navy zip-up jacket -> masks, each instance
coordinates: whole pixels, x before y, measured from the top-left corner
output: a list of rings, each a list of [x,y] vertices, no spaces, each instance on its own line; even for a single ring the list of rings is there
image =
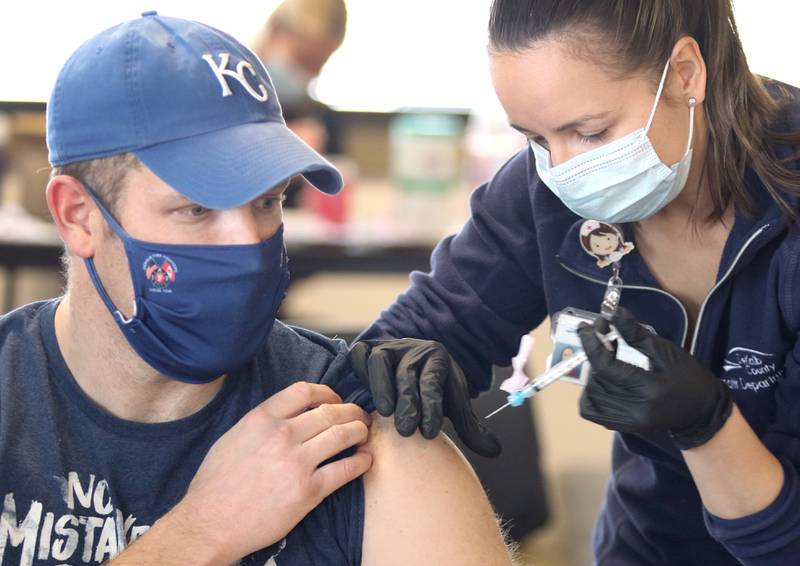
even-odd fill
[[[594,531],[595,556],[600,565],[779,565],[800,564],[800,268],[800,234],[787,228],[777,207],[754,172],[748,169],[744,180],[758,212],[750,217],[738,212],[724,248],[716,283],[702,305],[693,335],[688,335],[687,311],[678,299],[661,289],[636,250],[623,257],[620,274],[624,283],[621,301],[642,322],[653,326],[660,335],[686,348],[730,387],[736,404],[759,438],[784,465],[784,485],[776,500],[761,512],[731,521],[715,517],[705,510],[681,453],[665,434],[614,434],[611,474],[604,505]],[[417,337],[441,341],[464,369],[474,393],[491,387],[491,364],[508,365],[521,336],[540,324],[545,317],[569,306],[598,312],[610,273],[580,248],[578,232],[581,222],[537,177],[532,156],[524,150],[507,162],[488,183],[475,190],[471,198],[471,217],[459,233],[443,240],[433,252],[431,273],[413,272],[410,286],[360,338]],[[790,88],[791,98],[775,127],[785,131],[800,130],[799,91]],[[785,157],[799,148],[779,146],[772,150]],[[789,203],[798,211],[798,198],[788,197]],[[623,226],[628,241],[632,241],[631,227]]]

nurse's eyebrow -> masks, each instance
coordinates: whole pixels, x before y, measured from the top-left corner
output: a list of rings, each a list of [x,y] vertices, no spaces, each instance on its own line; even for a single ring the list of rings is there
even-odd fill
[[[560,133],[566,130],[574,129],[582,125],[586,122],[607,117],[611,112],[609,111],[593,114],[586,114],[568,123],[558,127],[555,131]],[[533,132],[521,126],[511,123],[509,125],[516,130],[525,135],[533,135]]]
[[[516,125],[512,123],[508,123],[511,127],[524,135],[531,135],[534,133],[520,126]]]

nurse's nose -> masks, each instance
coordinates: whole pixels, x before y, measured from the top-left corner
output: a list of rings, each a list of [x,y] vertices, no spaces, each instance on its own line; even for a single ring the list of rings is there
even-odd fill
[[[550,146],[549,151],[551,166],[555,167],[567,161],[572,157],[564,147],[554,144]]]

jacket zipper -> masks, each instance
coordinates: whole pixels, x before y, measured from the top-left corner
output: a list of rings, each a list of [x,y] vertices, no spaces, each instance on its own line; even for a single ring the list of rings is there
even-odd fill
[[[726,272],[712,288],[705,298],[701,306],[695,326],[690,350],[690,354],[694,355],[696,347],[704,311],[709,300],[715,291],[725,282],[736,266],[742,255],[753,241],[771,225],[766,224],[753,234],[740,249],[733,261]]]
[[[663,290],[654,287],[627,285],[623,284],[620,288],[625,289],[641,290],[657,292],[666,296],[673,300],[680,308],[684,319],[684,327],[683,336],[681,342],[681,346],[683,347],[686,341],[688,332],[688,314],[683,304],[673,295]],[[581,278],[606,287],[608,283],[604,281],[587,276],[577,271],[563,263],[561,260],[558,260],[559,264],[565,269],[571,273]]]

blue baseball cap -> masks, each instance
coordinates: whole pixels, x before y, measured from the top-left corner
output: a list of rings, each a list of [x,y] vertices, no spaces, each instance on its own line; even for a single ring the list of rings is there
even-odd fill
[[[145,12],[140,18],[123,23],[97,34],[76,50],[59,73],[47,107],[47,141],[50,162],[53,166],[130,152],[170,186],[194,202],[213,209],[234,208],[254,199],[265,191],[300,173],[321,191],[334,195],[342,186],[341,174],[325,159],[287,129],[271,79],[258,57],[228,34],[201,23]]]

